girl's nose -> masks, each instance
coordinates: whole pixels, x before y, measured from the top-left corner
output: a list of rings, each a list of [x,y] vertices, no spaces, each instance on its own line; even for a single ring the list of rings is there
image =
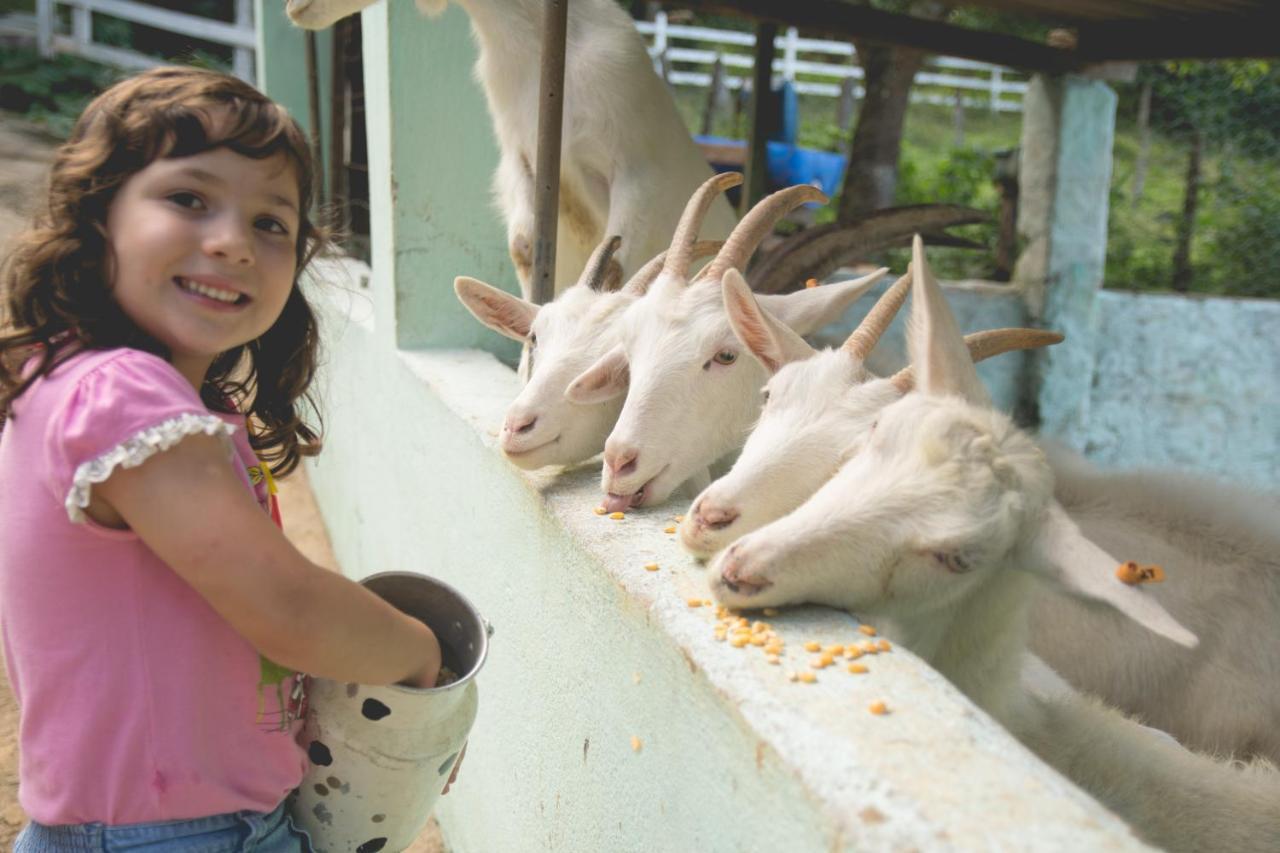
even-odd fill
[[[253,244],[250,229],[233,217],[228,216],[220,218],[211,224],[211,228],[203,243],[206,253],[235,265],[251,265],[254,261]]]

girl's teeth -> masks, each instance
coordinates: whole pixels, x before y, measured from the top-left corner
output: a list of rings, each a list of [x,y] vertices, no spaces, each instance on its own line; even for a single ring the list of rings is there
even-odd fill
[[[179,279],[183,289],[228,304],[237,302],[241,296],[237,293],[213,288],[187,279]]]

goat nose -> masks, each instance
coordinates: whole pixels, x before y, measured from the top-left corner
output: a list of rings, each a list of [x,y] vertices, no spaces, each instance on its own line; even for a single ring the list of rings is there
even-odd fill
[[[614,444],[606,447],[604,459],[606,465],[616,477],[626,476],[634,472],[637,466],[639,450],[633,446],[618,444]]]
[[[733,523],[739,516],[739,511],[733,508],[726,508],[709,505],[702,501],[696,509],[696,519],[699,524],[713,530],[718,530],[726,527]]]
[[[537,415],[514,415],[506,419],[504,426],[505,431],[511,434],[526,434],[533,429],[537,421]]]

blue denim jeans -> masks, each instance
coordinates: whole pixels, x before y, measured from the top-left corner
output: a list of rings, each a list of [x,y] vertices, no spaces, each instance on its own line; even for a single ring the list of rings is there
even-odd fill
[[[95,823],[74,825],[46,826],[33,821],[26,826],[14,842],[14,853],[99,853],[125,851],[145,853],[310,853],[312,848],[305,833],[295,827],[283,803],[269,814],[245,811],[184,820],[111,826]]]

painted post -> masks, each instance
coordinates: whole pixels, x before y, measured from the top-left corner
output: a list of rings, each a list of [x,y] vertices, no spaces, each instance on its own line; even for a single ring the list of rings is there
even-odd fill
[[[233,49],[233,73],[238,77],[251,83],[254,79],[254,51],[248,47],[238,46]],[[253,0],[236,0],[234,12],[234,22],[236,26],[248,28],[253,26]]]
[[[1065,333],[1066,344],[1037,353],[1039,374],[1028,390],[1028,403],[1034,402],[1042,432],[1083,450],[1088,419],[1097,325],[1096,304],[1105,269],[1108,204],[1117,95],[1103,82],[1072,76],[1035,76],[1025,98],[1019,176],[1018,229],[1026,246],[1016,265],[1013,279],[1023,285],[1030,313],[1046,327]]]
[[[543,22],[538,132],[535,171],[534,224],[534,258],[531,288],[533,302],[538,305],[550,302],[555,296],[555,270],[561,142],[563,119],[564,85],[568,0],[547,0]]]

